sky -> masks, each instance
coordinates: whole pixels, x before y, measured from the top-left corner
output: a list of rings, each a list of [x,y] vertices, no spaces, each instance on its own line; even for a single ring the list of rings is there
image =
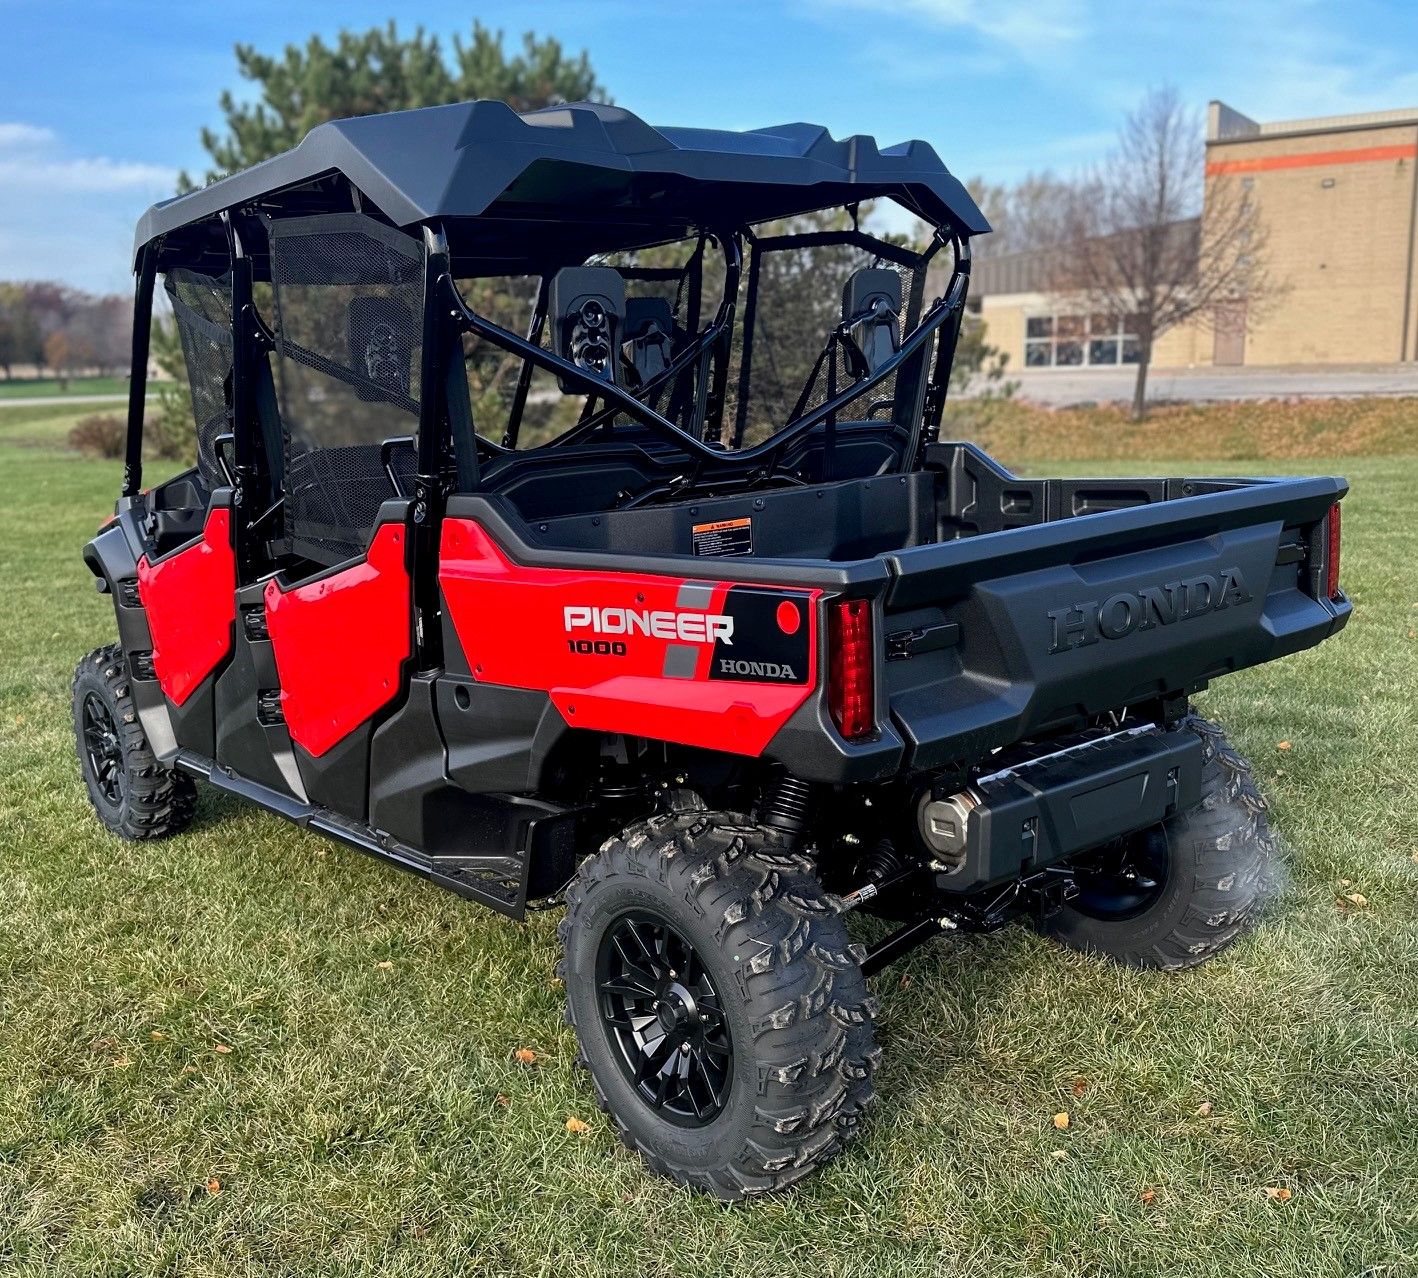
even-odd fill
[[[1216,97],[1259,121],[1418,106],[1418,4],[1405,0],[1312,3],[1302,0],[1191,0],[1187,3],[1062,0],[719,0],[711,4],[583,0],[468,6],[402,3],[399,24],[448,36],[470,28],[474,15],[515,40],[529,27],[589,52],[598,76],[616,101],[654,124],[752,129],[801,119],[825,125],[836,135],[871,134],[884,144],[918,136],[931,142],[956,175],[1007,183],[1035,170],[1067,173],[1105,157],[1121,117],[1152,87],[1171,83],[1199,110]],[[220,92],[252,96],[236,72],[233,45],[240,41],[274,53],[289,43],[387,22],[391,5],[352,0],[333,5],[247,0],[239,4],[129,0],[0,0],[0,279],[53,278],[93,291],[128,291],[132,228],[147,205],[172,193],[178,170],[205,171],[200,129],[221,126]]]

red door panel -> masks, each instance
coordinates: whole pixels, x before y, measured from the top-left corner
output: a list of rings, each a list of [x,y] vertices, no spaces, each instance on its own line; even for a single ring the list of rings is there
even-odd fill
[[[475,679],[492,684],[545,690],[570,726],[650,737],[756,756],[809,695],[816,682],[816,591],[772,588],[642,574],[529,567],[513,564],[475,521],[451,517],[443,523],[438,577],[451,619]]]
[[[200,540],[154,563],[145,554],[137,564],[139,598],[146,612],[153,643],[153,660],[156,677],[165,695],[179,707],[229,653],[235,613],[235,559],[231,541],[230,511],[224,507],[209,511]]]
[[[365,561],[320,579],[284,590],[274,579],[265,588],[267,622],[281,686],[281,699],[290,737],[315,757],[323,754],[398,695],[402,664],[411,656],[411,583],[405,557],[405,528],[399,524],[383,524],[376,530]]]

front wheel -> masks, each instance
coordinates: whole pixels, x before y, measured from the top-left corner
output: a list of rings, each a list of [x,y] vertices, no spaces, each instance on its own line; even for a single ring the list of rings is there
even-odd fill
[[[122,650],[116,643],[92,651],[77,665],[72,686],[72,707],[80,773],[96,813],[105,827],[127,840],[152,840],[179,833],[190,824],[195,808],[195,786],[191,778],[159,763],[144,732],[131,696],[127,667]]]
[[[873,1042],[872,1005],[857,955],[850,947],[836,901],[821,888],[808,861],[787,852],[779,836],[740,817],[697,811],[659,817],[630,828],[584,862],[567,894],[567,913],[560,926],[568,1021],[574,1028],[601,1107],[609,1113],[623,1141],[661,1175],[729,1200],[785,1188],[835,1154],[855,1131],[872,1097],[872,1075],[880,1055]]]
[[[1273,846],[1266,819],[1266,804],[1256,788],[1247,761],[1232,748],[1219,726],[1192,714],[1182,725],[1203,739],[1202,799],[1196,806],[1161,823],[1078,859],[1074,866],[1078,896],[1044,923],[1044,931],[1072,948],[1098,953],[1131,967],[1175,970],[1199,965],[1233,942],[1256,921],[1270,884]]]

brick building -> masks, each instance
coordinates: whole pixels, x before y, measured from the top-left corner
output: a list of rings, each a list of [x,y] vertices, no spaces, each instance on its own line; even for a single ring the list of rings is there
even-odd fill
[[[1234,178],[1255,203],[1266,227],[1271,275],[1286,287],[1273,301],[1248,316],[1242,303],[1209,323],[1180,326],[1160,337],[1153,355],[1156,366],[1361,364],[1418,361],[1418,109],[1260,124],[1218,101],[1207,112],[1206,179]],[[1114,366],[1135,361],[1135,346],[1126,330],[1085,314],[1046,288],[1050,249],[989,257],[987,246],[972,281],[972,306],[988,323],[988,341],[1009,353],[1011,368]],[[1177,234],[1195,233],[1194,225],[1178,224]]]

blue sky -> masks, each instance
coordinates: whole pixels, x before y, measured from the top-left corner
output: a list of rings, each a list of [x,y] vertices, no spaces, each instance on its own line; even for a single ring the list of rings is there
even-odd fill
[[[727,0],[705,5],[594,0],[400,6],[399,21],[447,35],[470,26],[473,15],[515,37],[530,25],[589,52],[615,100],[655,123],[743,128],[806,118],[840,134],[871,133],[886,143],[917,135],[931,141],[956,173],[1006,181],[1033,170],[1069,171],[1105,153],[1119,118],[1149,86],[1169,81],[1200,107],[1215,96],[1259,120],[1418,105],[1418,7],[1409,0],[1363,0],[1348,4],[1243,0],[1192,0],[1188,4],[998,0]],[[231,46],[241,40],[271,51],[311,34],[384,22],[391,5],[350,0],[334,6],[247,0],[240,4],[157,3],[150,0],[0,0],[0,279],[54,277],[91,289],[127,289],[132,225],[148,203],[171,192],[176,170],[204,168],[198,129],[221,122],[216,101],[222,88],[240,89]]]

